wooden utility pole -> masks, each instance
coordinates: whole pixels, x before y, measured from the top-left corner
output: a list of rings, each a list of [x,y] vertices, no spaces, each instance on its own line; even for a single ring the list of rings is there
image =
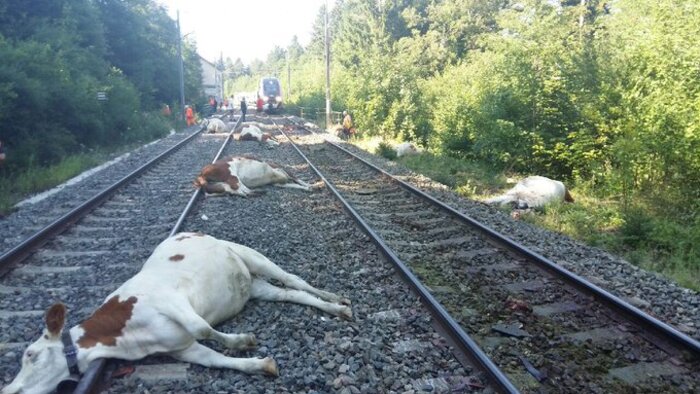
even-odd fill
[[[579,41],[582,41],[583,29],[585,19],[586,9],[586,0],[581,0],[580,4],[581,8],[581,12],[579,18]]]
[[[331,125],[331,101],[330,78],[330,53],[329,32],[328,9],[328,4],[327,0],[326,0],[325,5],[325,45],[325,52],[326,74],[326,129],[330,129]]]
[[[184,123],[185,119],[185,108],[184,85],[184,68],[182,52],[182,38],[181,34],[180,25],[179,10],[177,10],[177,22],[178,44],[179,72],[180,76],[180,106],[179,117],[180,121]]]
[[[287,51],[287,83],[286,96],[285,101],[289,103],[289,99],[291,92],[291,73],[290,62],[291,60],[289,55],[289,51]]]

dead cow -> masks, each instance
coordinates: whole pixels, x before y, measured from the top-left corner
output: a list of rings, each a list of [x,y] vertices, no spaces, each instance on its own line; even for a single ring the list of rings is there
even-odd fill
[[[399,157],[411,155],[416,155],[420,153],[419,149],[415,147],[416,146],[411,143],[407,142],[403,142],[405,143],[398,144],[395,149],[396,149],[397,157]]]
[[[484,201],[489,204],[498,204],[502,205],[511,204],[518,209],[539,208],[550,202],[559,201],[574,202],[574,200],[565,186],[562,182],[554,180],[541,176],[530,176],[518,182],[514,187],[504,194]]]
[[[346,319],[353,318],[349,300],[332,293],[315,288],[297,276],[284,271],[264,256],[251,248],[198,233],[180,233],[163,241],[154,251],[137,274],[108,296],[102,305],[87,320],[65,331],[66,307],[62,304],[55,304],[46,313],[46,326],[41,337],[27,348],[22,357],[22,368],[12,383],[1,390],[2,394],[51,392],[62,380],[75,377],[86,370],[90,362],[98,358],[139,359],[155,353],[165,353],[179,360],[209,367],[234,369],[247,373],[258,373],[278,376],[278,366],[273,358],[236,358],[227,356],[200,344],[198,340],[213,340],[232,350],[244,350],[256,346],[255,336],[250,333],[229,334],[217,331],[212,326],[229,319],[241,311],[249,299],[272,301],[288,301],[317,308],[327,313]],[[289,288],[278,287],[269,283],[268,279],[276,280]]]
[[[281,187],[294,188],[309,191],[311,186],[292,175],[279,165],[272,162],[266,162],[250,156],[228,157],[204,167],[194,183],[196,187],[202,188],[208,195],[229,193],[235,195],[246,196],[257,193],[250,189],[268,185],[273,185]]]
[[[212,133],[225,133],[230,131],[230,128],[221,120],[217,118],[213,118],[205,120],[205,125],[207,129],[207,132]]]
[[[257,141],[265,144],[269,147],[274,147],[279,145],[279,141],[277,141],[270,133],[262,132],[257,126],[251,125],[243,128],[240,134],[239,139],[241,141]]]

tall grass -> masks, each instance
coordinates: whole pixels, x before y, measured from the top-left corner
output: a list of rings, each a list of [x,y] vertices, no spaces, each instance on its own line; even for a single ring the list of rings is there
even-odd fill
[[[631,263],[652,271],[658,272],[683,286],[700,291],[700,214],[694,222],[669,216],[663,209],[654,209],[658,204],[643,195],[636,196],[625,204],[613,193],[583,183],[576,185],[567,185],[571,190],[576,202],[572,204],[558,203],[548,205],[541,211],[521,216],[522,220],[547,229],[561,233],[591,246],[595,246],[621,256]],[[448,186],[459,194],[469,198],[480,200],[488,196],[507,189],[506,179],[510,177],[519,179],[531,174],[509,174],[493,171],[487,164],[431,153],[425,153],[419,156],[411,156],[394,159],[416,172]],[[386,151],[391,142],[385,142],[381,145],[369,140],[361,140],[356,143],[363,149],[379,154]],[[391,159],[390,155],[383,155]]]
[[[47,190],[64,182],[86,170],[95,166],[104,161],[106,154],[102,153],[94,153],[90,154],[81,154],[67,157],[58,164],[47,167],[31,166],[15,174],[9,174],[4,171],[0,172],[0,216],[4,216],[8,214],[12,211],[15,204],[30,195],[36,193]]]

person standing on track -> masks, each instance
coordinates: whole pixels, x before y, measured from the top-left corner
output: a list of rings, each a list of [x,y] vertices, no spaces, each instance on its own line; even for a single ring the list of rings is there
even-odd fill
[[[240,104],[241,114],[241,122],[245,122],[245,118],[247,111],[247,104],[245,98],[245,97],[241,100]]]
[[[194,116],[194,112],[191,106],[187,105],[186,108],[186,112],[185,110],[187,125],[188,127],[194,125],[195,123]]]
[[[217,103],[216,99],[212,96],[210,96],[209,99],[209,104],[211,108],[211,113],[208,115],[210,116],[216,113],[217,111]]]

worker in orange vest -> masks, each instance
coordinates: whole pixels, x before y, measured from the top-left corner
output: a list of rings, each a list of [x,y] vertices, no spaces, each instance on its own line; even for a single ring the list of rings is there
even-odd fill
[[[6,156],[3,145],[2,141],[0,139],[0,167],[1,167],[3,162],[5,161],[6,157]]]
[[[187,126],[191,126],[195,124],[194,116],[194,112],[190,105],[186,106],[186,110],[185,112],[186,116]]]

